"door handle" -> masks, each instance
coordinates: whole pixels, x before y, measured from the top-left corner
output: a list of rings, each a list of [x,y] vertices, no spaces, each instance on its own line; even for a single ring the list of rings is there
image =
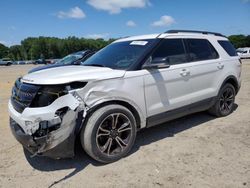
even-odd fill
[[[224,65],[222,64],[218,64],[217,67],[219,69],[223,69],[224,67]]]
[[[180,73],[181,76],[186,76],[190,75],[190,71],[186,69],[182,69]]]

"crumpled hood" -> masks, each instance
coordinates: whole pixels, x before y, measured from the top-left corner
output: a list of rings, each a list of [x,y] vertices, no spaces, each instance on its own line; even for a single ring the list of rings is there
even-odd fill
[[[88,81],[99,80],[115,78],[119,78],[124,76],[125,72],[124,70],[116,70],[104,67],[82,66],[62,66],[64,67],[59,67],[47,69],[31,73],[26,75],[22,77],[22,81],[26,83],[36,84],[41,85],[46,85],[61,84],[68,83],[76,81]]]

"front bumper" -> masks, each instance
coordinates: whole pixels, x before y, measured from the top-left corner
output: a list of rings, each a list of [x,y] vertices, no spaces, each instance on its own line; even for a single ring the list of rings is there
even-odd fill
[[[34,139],[32,136],[25,134],[21,128],[14,120],[10,118],[10,126],[12,133],[18,142],[26,149],[31,153],[31,155],[45,156],[56,159],[63,158],[69,158],[74,156],[74,146],[75,136],[73,132],[71,133],[69,137],[59,144],[52,148],[47,150],[43,150],[45,149],[44,147],[47,142],[47,136],[42,137]]]
[[[21,113],[17,112],[13,107],[10,100],[9,103],[10,127],[12,132],[15,137],[31,154],[36,155],[40,155],[47,156],[53,158],[59,158],[74,157],[74,147],[75,137],[82,123],[83,117],[81,111],[78,111],[79,101],[74,98],[70,93],[57,99],[50,105],[46,107],[38,108],[27,108]],[[41,128],[41,122],[47,121],[51,124],[54,122],[58,128],[52,130],[46,129],[46,134],[38,135],[37,133]],[[68,109],[62,117],[58,117],[56,114],[57,110],[64,107],[68,107]]]

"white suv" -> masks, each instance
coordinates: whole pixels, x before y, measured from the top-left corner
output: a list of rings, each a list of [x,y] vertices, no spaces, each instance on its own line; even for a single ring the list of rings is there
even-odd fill
[[[237,50],[238,52],[239,57],[243,59],[244,58],[250,58],[250,48],[248,47],[244,48],[241,48]]]
[[[84,150],[92,157],[100,162],[107,163],[115,161],[125,156],[133,146],[138,130],[156,125],[188,114],[207,110],[212,114],[219,117],[228,115],[233,111],[235,96],[239,90],[241,81],[241,63],[234,48],[227,38],[218,33],[194,31],[172,30],[165,33],[119,39],[98,52],[81,65],[53,68],[28,74],[16,80],[9,103],[10,122],[11,130],[18,141],[29,151],[34,155],[43,155],[55,158],[70,157],[74,155],[75,138],[79,135]]]

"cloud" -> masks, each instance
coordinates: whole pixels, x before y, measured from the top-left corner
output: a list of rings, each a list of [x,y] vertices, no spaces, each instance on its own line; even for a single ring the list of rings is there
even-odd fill
[[[15,44],[11,41],[8,41],[0,40],[0,44],[2,44],[8,47],[12,46],[13,45]]]
[[[77,7],[72,8],[68,11],[67,12],[63,11],[60,11],[56,14],[58,18],[63,19],[69,18],[78,19],[82,19],[86,17],[85,12],[84,14],[83,10],[76,6]]]
[[[136,25],[137,24],[133,21],[131,20],[129,21],[125,24],[129,27],[135,27]]]
[[[152,26],[157,27],[161,27],[170,26],[175,23],[176,23],[174,18],[170,16],[165,15],[161,17],[160,20],[156,21],[152,23]]]
[[[143,8],[150,5],[150,1],[148,0],[87,0],[87,3],[93,7],[99,10],[102,10],[107,11],[111,14],[116,14],[120,13],[122,9],[129,8]]]
[[[104,33],[102,34],[90,34],[86,35],[86,38],[97,39],[101,38],[105,39],[110,35],[108,33]]]

